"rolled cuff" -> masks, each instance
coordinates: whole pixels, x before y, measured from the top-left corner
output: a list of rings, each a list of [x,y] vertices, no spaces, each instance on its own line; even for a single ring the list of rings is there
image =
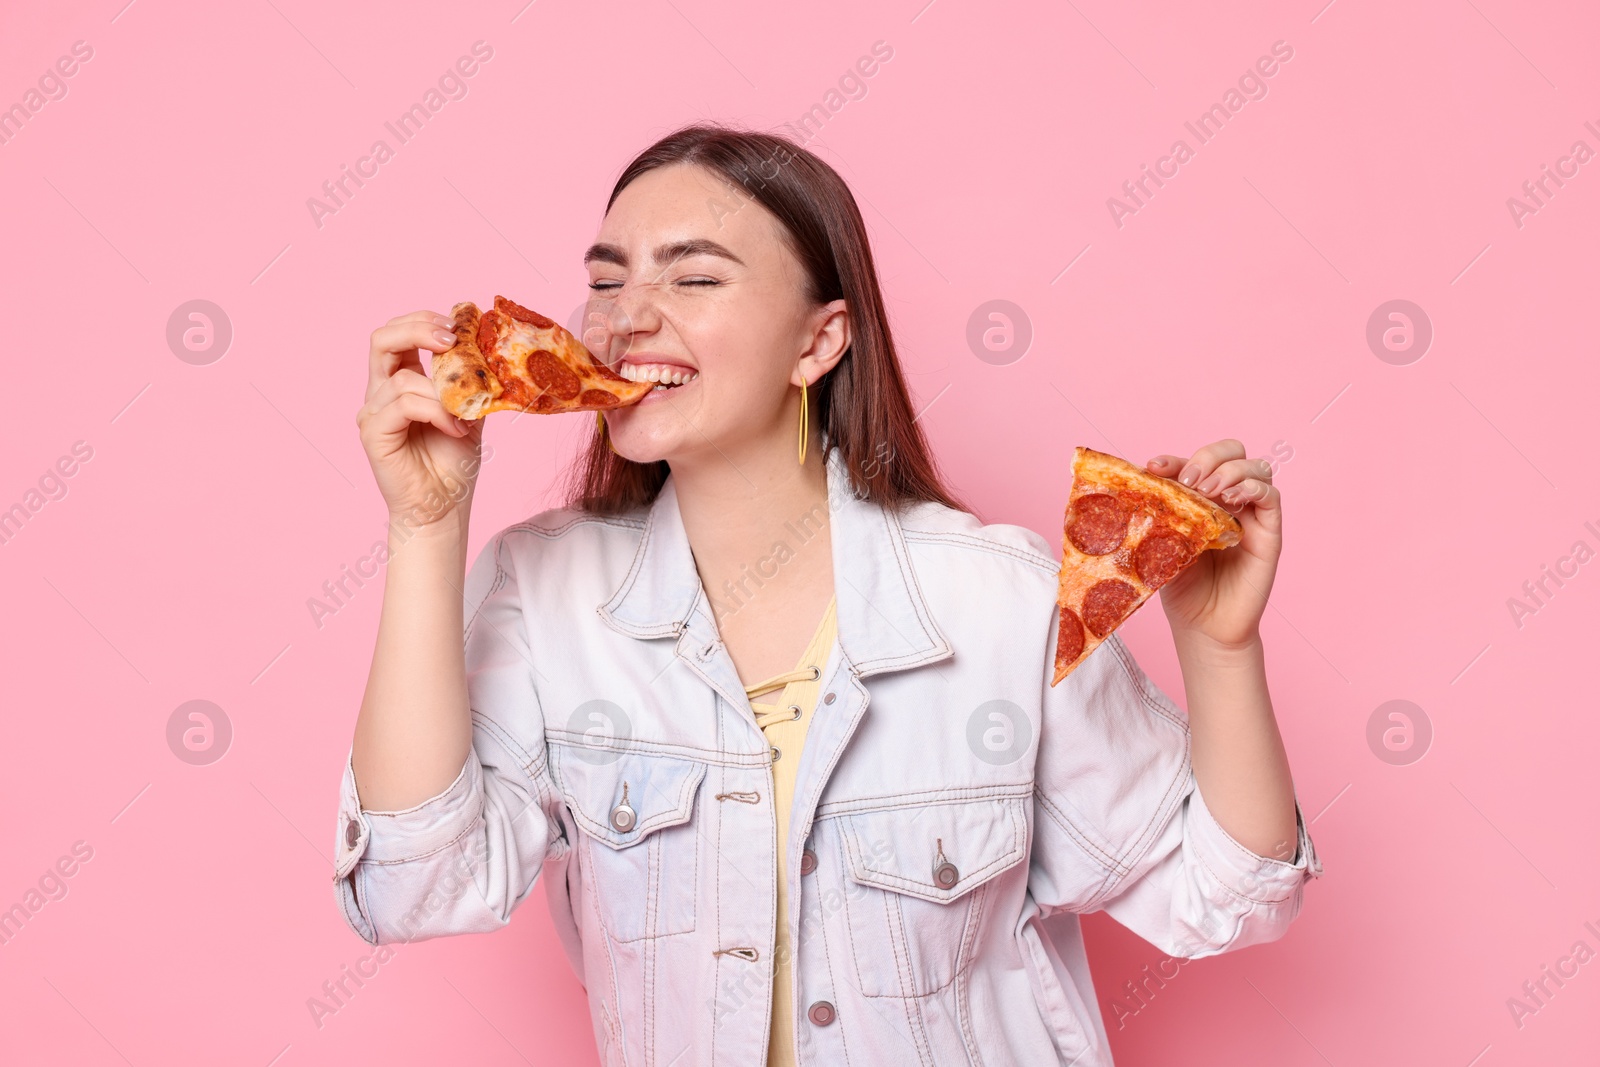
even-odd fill
[[[1216,820],[1197,785],[1190,797],[1190,833],[1193,845],[1206,867],[1225,888],[1241,898],[1255,903],[1270,904],[1287,900],[1305,880],[1322,876],[1323,870],[1297,797],[1295,803],[1297,826],[1297,848],[1294,863],[1262,856],[1242,845],[1228,834]]]
[[[361,807],[351,760],[348,756],[341,782],[334,881],[345,879],[358,862],[379,863],[405,863],[424,858],[457,842],[477,824],[483,808],[484,789],[482,768],[475,751],[471,750],[455,780],[446,789],[410,808],[398,811],[370,811]]]

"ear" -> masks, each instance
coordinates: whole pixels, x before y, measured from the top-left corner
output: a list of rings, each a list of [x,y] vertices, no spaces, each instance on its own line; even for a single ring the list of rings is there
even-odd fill
[[[806,383],[814,384],[824,375],[833,369],[848,350],[852,340],[851,322],[847,302],[842,298],[820,306],[814,314],[810,343],[801,353],[790,383],[800,387],[802,374]]]

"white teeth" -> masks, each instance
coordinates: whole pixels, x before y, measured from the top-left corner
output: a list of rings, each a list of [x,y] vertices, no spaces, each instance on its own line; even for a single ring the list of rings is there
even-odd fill
[[[685,384],[698,377],[699,372],[662,365],[642,366],[623,362],[617,369],[620,375],[629,381],[658,383],[663,386],[675,386]]]

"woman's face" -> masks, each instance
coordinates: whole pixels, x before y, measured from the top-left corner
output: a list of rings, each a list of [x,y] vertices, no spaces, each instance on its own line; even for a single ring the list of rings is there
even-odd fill
[[[714,172],[693,164],[677,164],[652,170],[632,182],[615,200],[586,256],[591,285],[582,338],[593,353],[626,378],[683,383],[653,391],[637,404],[605,413],[615,450],[638,463],[744,452],[784,433],[793,449],[795,427],[784,415],[794,411],[802,372],[812,385],[849,347],[843,300],[818,307],[807,300],[804,269],[791,251],[776,216]]]

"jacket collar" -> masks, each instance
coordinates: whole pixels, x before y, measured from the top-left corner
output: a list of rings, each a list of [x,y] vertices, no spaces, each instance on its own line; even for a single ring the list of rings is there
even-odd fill
[[[854,494],[840,450],[828,447],[826,469],[838,635],[841,650],[856,677],[913,667],[949,658],[952,650],[929,613],[914,574],[899,517],[893,510]],[[616,631],[640,639],[677,636],[687,629],[697,608],[711,614],[681,519],[674,479],[670,474],[649,510],[642,537],[629,571],[609,600],[597,609],[602,619]],[[793,536],[806,537],[805,531],[791,523]]]

